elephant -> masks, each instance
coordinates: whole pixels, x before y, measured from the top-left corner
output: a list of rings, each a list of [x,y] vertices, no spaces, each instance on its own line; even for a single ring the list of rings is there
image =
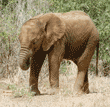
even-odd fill
[[[77,94],[88,94],[89,92],[88,72],[88,68],[93,55],[96,48],[96,72],[98,72],[98,64],[99,44],[99,33],[92,20],[91,19],[85,12],[81,11],[69,11],[71,12],[63,13],[50,13],[40,14],[32,18],[27,21],[22,25],[20,34],[19,35],[19,39],[21,47],[20,52],[19,58],[19,62],[20,68],[23,70],[27,70],[30,66],[30,71],[29,86],[31,87],[31,91],[36,93],[35,94],[35,95],[39,95],[41,94],[38,88],[38,79],[41,68],[45,59],[46,55],[48,55],[49,69],[49,75],[50,89],[54,89],[55,90],[59,89],[59,70],[60,64],[63,59],[70,60],[74,62],[77,65],[78,69],[77,77],[74,86],[74,92]]]

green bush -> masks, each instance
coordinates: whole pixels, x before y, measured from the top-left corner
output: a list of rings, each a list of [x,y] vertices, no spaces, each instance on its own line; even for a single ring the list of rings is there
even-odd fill
[[[107,63],[109,68],[108,70],[110,70],[109,64],[110,62],[110,7],[109,3],[110,5],[110,0],[92,0],[94,1],[88,0],[59,0],[61,1],[57,0],[50,0],[50,10],[53,12],[63,12],[61,13],[65,12],[79,10],[86,12],[91,18],[95,24],[99,32],[100,42],[99,55],[99,59],[103,60],[105,64],[106,63]],[[96,56],[96,54],[94,54],[93,58],[97,57]]]

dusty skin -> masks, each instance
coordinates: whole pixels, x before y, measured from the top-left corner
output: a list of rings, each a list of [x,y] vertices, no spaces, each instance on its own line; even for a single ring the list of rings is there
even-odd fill
[[[52,91],[50,91],[50,94],[55,94],[58,92],[59,84],[59,69],[62,59],[65,59],[73,61],[77,66],[78,67],[78,71],[77,76],[74,87],[74,93],[77,94],[82,94],[89,93],[88,72],[88,68],[92,57],[94,53],[95,49],[97,49],[97,52],[96,57],[97,55],[96,67],[98,64],[98,58],[99,38],[99,34],[94,24],[90,18],[87,14],[81,11],[70,11],[72,12],[62,13],[51,13],[43,14],[36,16],[33,18],[29,20],[24,23],[21,29],[21,34],[20,32],[19,38],[21,46],[19,61],[20,66],[22,70],[27,70],[30,66],[30,75],[29,84],[31,87],[31,91],[35,92],[37,94],[34,94],[39,96],[40,92],[38,88],[38,79],[41,68],[46,56],[46,54],[48,54],[49,64],[49,76],[50,86],[52,87]]]

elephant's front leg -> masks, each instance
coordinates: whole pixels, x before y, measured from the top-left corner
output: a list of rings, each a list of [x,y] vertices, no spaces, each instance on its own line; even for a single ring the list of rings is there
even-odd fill
[[[58,57],[52,56],[49,58],[49,76],[50,86],[53,87],[59,87],[59,72],[60,62],[58,61]]]
[[[60,51],[61,49],[60,47],[60,49],[58,52],[57,50],[54,52],[53,53],[54,49],[50,54],[49,52],[49,78],[51,89],[53,91],[49,92],[52,94],[53,92],[53,94],[58,93],[57,90],[58,92],[59,84],[59,72],[60,64],[63,58],[63,53],[64,52]]]
[[[46,54],[43,52],[38,52],[34,54],[31,59],[31,63],[30,74],[29,84],[31,87],[31,91],[36,93],[35,94],[35,95],[39,95],[40,93],[40,91],[38,89],[38,79],[41,68],[45,58]]]

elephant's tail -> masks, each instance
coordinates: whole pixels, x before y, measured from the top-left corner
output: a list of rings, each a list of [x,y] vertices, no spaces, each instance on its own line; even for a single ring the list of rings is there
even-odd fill
[[[98,76],[98,62],[99,50],[99,40],[96,46],[96,76]]]

